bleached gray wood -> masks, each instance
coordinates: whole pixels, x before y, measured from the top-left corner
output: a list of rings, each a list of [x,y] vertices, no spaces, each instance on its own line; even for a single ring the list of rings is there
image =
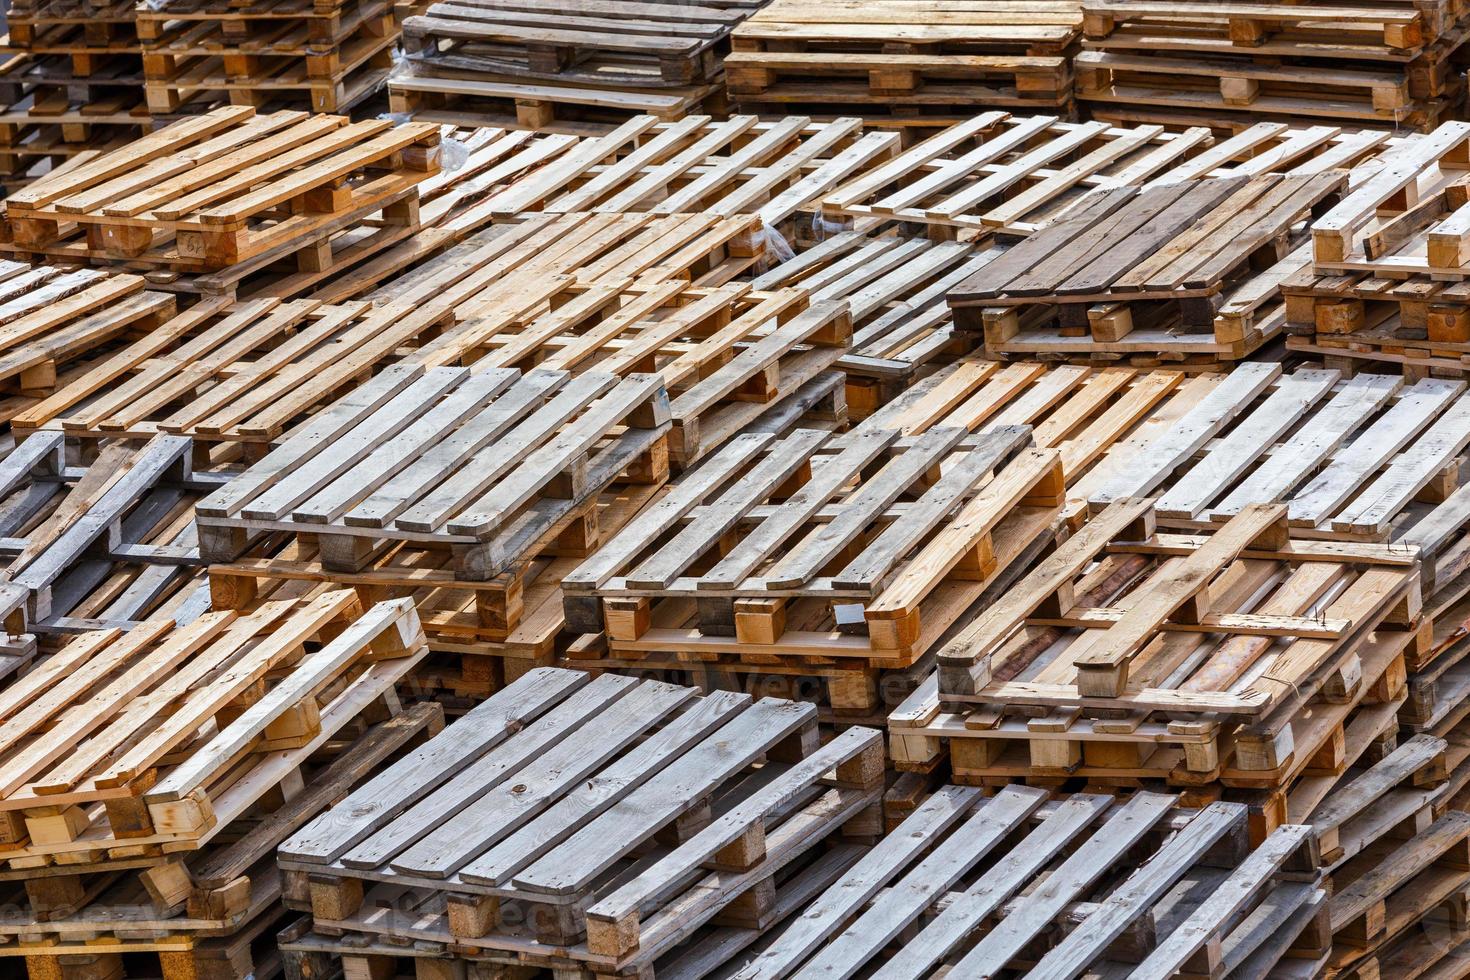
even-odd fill
[[[707,826],[591,907],[587,913],[589,918],[617,922],[649,905],[658,904],[668,891],[689,873],[714,858],[719,852],[769,816],[790,806],[826,773],[864,752],[882,744],[882,734],[874,729],[854,727],[843,731],[734,806],[714,818]]]
[[[580,671],[534,668],[473,709],[433,739],[421,745],[355,791],[344,802],[321,815],[283,844],[278,852],[283,859],[320,864],[330,863],[367,836],[482,756],[497,747],[591,679]]]
[[[498,369],[469,377],[399,433],[293,511],[293,519],[306,522],[327,523],[334,521],[417,459],[425,448],[437,445],[458,426],[477,413],[518,378],[519,372],[513,369]]]
[[[699,520],[691,522],[679,531],[673,538],[626,575],[626,583],[629,588],[665,589],[725,533],[735,526],[745,512],[768,496],[803,465],[827,436],[823,431],[802,429],[797,431],[784,440],[719,497],[705,506]]]
[[[1374,473],[1444,409],[1466,387],[1463,382],[1423,379],[1402,395],[1395,404],[1335,457],[1288,505],[1288,518],[1294,526],[1315,527],[1321,525]]]
[[[1186,920],[1164,938],[1130,976],[1130,980],[1166,980],[1182,970],[1187,961],[1211,939],[1221,933],[1222,927],[1242,911],[1265,888],[1269,886],[1275,873],[1311,837],[1312,829],[1299,825],[1285,825],[1278,828],[1195,909]]]
[[[661,721],[668,713],[694,696],[695,690],[648,680],[603,711],[576,733],[554,745],[516,773],[515,781],[502,781],[473,800],[451,820],[439,826],[392,859],[393,868],[407,874],[444,877],[511,834]]]
[[[1142,915],[1224,836],[1244,826],[1247,809],[1243,804],[1216,802],[1203,809],[1184,829],[1172,837],[1102,902],[1100,906],[1058,944],[1048,951],[1028,975],[1036,980],[1073,980],[1121,936],[1130,923]]]
[[[515,888],[553,895],[568,895],[582,891],[614,863],[700,801],[731,776],[745,768],[771,746],[815,720],[816,710],[813,705],[765,698],[727,723],[578,831],[573,836],[512,878]]]
[[[813,461],[811,478],[756,527],[750,531],[711,569],[699,577],[696,587],[710,590],[733,589],[792,534],[803,526],[832,496],[885,451],[897,438],[897,432],[874,431],[854,438],[837,455]]]
[[[1229,519],[1251,503],[1280,500],[1315,471],[1342,442],[1403,386],[1402,377],[1364,374],[1352,379],[1319,411],[1313,414],[1302,427],[1278,450],[1274,452],[1219,503],[1209,509],[1209,516],[1216,520]]]
[[[1462,397],[1440,416],[1418,440],[1389,465],[1387,469],[1333,518],[1333,529],[1349,532],[1376,533],[1384,529],[1438,473],[1446,469],[1470,442],[1470,397]]]
[[[878,897],[854,922],[802,967],[802,975],[833,980],[845,980],[857,973],[904,929],[926,911],[938,896],[954,887],[961,877],[991,853],[1006,837],[1024,823],[1049,796],[1046,791],[1031,787],[1009,786],[989,800],[939,844],[908,874]]]
[[[636,679],[603,673],[564,700],[508,741],[471,763],[381,829],[342,855],[341,862],[348,867],[369,870],[378,868],[505,779],[513,775],[568,736],[576,732],[637,686]]]
[[[1096,833],[1057,868],[967,954],[956,965],[957,974],[964,976],[997,975],[1038,935],[1048,929],[1068,904],[1082,897],[1085,891],[1161,820],[1165,817],[1176,800],[1172,796],[1143,792],[1135,795],[1112,815]]]
[[[241,513],[248,519],[272,521],[279,519],[395,435],[420,413],[423,406],[457,385],[469,372],[461,368],[435,368],[428,371],[380,409],[351,428],[320,444],[320,450],[308,458],[300,458],[288,472],[248,503]]]
[[[598,774],[596,778],[583,783],[528,825],[459,870],[462,880],[493,886],[506,885],[511,876],[552,849],[660,771],[663,767],[751,705],[751,698],[746,694],[718,691],[702,698]]]
[[[1113,805],[1112,797],[1076,793],[1062,802],[1018,845],[987,870],[960,898],[950,904],[873,974],[873,980],[920,980],[925,977],[1013,895],[1035,879],[1050,861]]]
[[[470,457],[498,438],[537,406],[547,394],[560,388],[570,379],[568,372],[533,370],[494,402],[447,437],[422,448],[418,457],[345,514],[343,521],[349,526],[384,527],[427,492],[464,465]]]
[[[876,517],[889,507],[923,474],[942,460],[968,433],[962,427],[935,427],[916,439],[910,448],[892,459],[878,472],[845,498],[840,513],[831,521],[820,526],[803,538],[765,577],[767,588],[799,588],[812,578],[859,535],[871,526]]]
[[[1193,519],[1223,490],[1235,481],[1257,459],[1302,418],[1317,401],[1329,391],[1338,378],[1338,372],[1303,369],[1281,379],[1273,393],[1156,500],[1156,511],[1162,517]]]
[[[781,980],[799,967],[809,954],[832,935],[920,853],[942,836],[981,799],[978,788],[944,785],[924,802],[892,833],[885,836],[827,891],[783,930],[772,944],[733,974],[729,980]]]

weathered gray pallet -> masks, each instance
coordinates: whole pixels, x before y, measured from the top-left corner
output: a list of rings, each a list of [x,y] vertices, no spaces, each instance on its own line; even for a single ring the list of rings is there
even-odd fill
[[[290,904],[311,909],[317,934],[391,938],[438,956],[461,953],[502,962],[635,974],[708,921],[760,929],[771,925],[780,894],[775,874],[833,834],[871,835],[882,781],[882,741],[878,732],[853,727],[819,748],[814,706],[723,692],[700,698],[693,689],[607,674],[593,680],[582,672],[539,669],[526,674],[287,841],[279,852]]]

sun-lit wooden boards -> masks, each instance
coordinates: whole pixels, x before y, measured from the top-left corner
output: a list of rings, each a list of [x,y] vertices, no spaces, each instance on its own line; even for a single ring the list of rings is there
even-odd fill
[[[325,271],[334,265],[333,236],[373,215],[379,216],[378,246],[398,240],[418,227],[417,184],[439,171],[439,127],[415,123],[396,127],[384,119],[351,123],[344,117],[288,112],[257,114],[249,105],[218,110],[170,125],[120,150],[37,181],[5,200],[4,248],[8,253],[107,266],[125,265],[171,274],[211,273],[222,278],[195,287],[223,291],[247,273],[285,256],[292,256],[302,271]]]
[[[214,969],[249,968],[251,941],[278,920],[281,889],[273,858],[274,846],[443,716],[435,705],[401,712],[393,688],[427,652],[413,604],[399,600],[364,609],[349,590],[306,603],[272,602],[249,615],[208,611],[189,621],[156,618],[131,631],[101,630],[81,635],[4,691],[4,753],[0,885],[13,900],[0,915],[0,958],[23,957],[32,976],[122,976],[122,953],[156,953],[165,978],[185,976],[189,967],[203,968],[233,942],[242,948]]]
[[[1078,96],[1097,117],[1123,121],[1197,122],[1221,128],[1239,128],[1263,119],[1310,119],[1426,131],[1454,117],[1464,104],[1465,86],[1455,58],[1469,36],[1470,15],[1457,0],[1428,0],[1422,3],[1328,0],[1307,4],[1283,2],[1160,3],[1155,0],[1083,0],[1083,50],[1076,59]]]
[[[813,705],[718,691],[702,698],[695,689],[607,674],[593,679],[578,671],[537,669],[501,691],[287,840],[278,852],[289,904],[312,911],[311,935],[297,934],[285,946],[296,954],[339,950],[346,970],[384,970],[370,960],[406,954],[633,976],[708,938],[734,934],[754,938],[833,881],[881,829],[882,739],[874,729],[852,728],[820,745]]]
[[[948,291],[958,328],[984,332],[986,353],[999,358],[1036,357],[1104,362],[1132,358],[1207,367],[1241,359],[1279,335],[1285,320],[1278,289],[1280,280],[1309,264],[1306,223],[1347,191],[1347,172],[1331,169],[1321,173],[1218,178],[1106,189],[1088,198],[1068,214],[1013,247]]]
[[[731,29],[759,5],[762,0],[715,1],[675,4],[652,0],[631,6],[602,0],[519,0],[512,4],[464,0],[432,2],[403,23],[404,61],[388,84],[393,111],[464,124],[512,125],[545,131],[594,132],[615,126],[632,114],[650,113],[673,121],[722,99],[722,58]]]
[[[149,112],[164,117],[218,104],[302,107],[315,112],[344,113],[381,89],[393,64],[393,48],[400,31],[390,0],[308,0],[227,2],[223,0],[159,0],[139,8],[136,19]]]
[[[960,119],[977,105],[1030,108],[1073,115],[1071,56],[1075,54],[1082,19],[1076,0],[1044,0],[1022,6],[1005,0],[973,2],[883,0],[861,3],[814,3],[809,0],[774,0],[736,28],[725,66],[730,98],[749,111],[859,112],[882,125],[933,127]]]
[[[586,635],[568,654],[568,663],[597,667],[704,669],[825,677],[828,704],[855,714],[873,711],[881,670],[911,667],[989,586],[1054,529],[1063,492],[1060,454],[1032,448],[1026,428],[1006,425],[973,437],[961,426],[936,426],[917,436],[903,438],[896,429],[871,428],[845,436],[800,428],[787,437],[743,434],[710,456],[561,582],[569,628]]]

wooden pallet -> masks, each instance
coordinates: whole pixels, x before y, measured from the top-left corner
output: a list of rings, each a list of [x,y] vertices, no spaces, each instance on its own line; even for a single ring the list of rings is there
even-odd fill
[[[7,419],[68,382],[88,361],[129,336],[149,334],[174,313],[173,297],[145,289],[146,282],[138,276],[85,269],[68,270],[50,266],[30,267],[15,261],[0,261],[0,392],[0,417]]]
[[[894,156],[900,141],[895,133],[864,132],[860,118],[847,117],[823,124],[798,116],[762,121],[754,116],[736,116],[720,123],[698,114],[670,124],[648,115],[635,117],[606,136],[586,138],[545,166],[487,199],[485,209],[505,220],[527,211],[674,214],[691,211],[723,216],[756,213],[771,227],[786,228],[797,211],[857,172]]]
[[[1386,132],[1344,130],[1334,126],[1289,127],[1280,123],[1261,123],[1217,142],[1206,128],[1170,129],[1157,125],[1110,126],[1100,123],[1068,124],[1046,116],[1026,117],[991,111],[960,122],[846,182],[822,199],[819,212],[825,221],[838,224],[877,217],[919,224],[931,237],[948,238],[964,234],[1026,236],[1056,221],[1101,188],[1135,187],[1213,177],[1252,177],[1275,173],[1303,175],[1350,167],[1381,152],[1390,143]]]
[[[286,54],[272,51],[234,53],[226,50],[200,55],[179,54],[167,48],[145,51],[143,57],[146,95],[151,113],[162,115],[193,111],[225,101],[233,105],[258,107],[306,104],[312,113],[345,113],[381,91],[390,77],[398,31],[391,14],[361,24],[354,34],[329,53]]]
[[[19,254],[44,253],[82,262],[121,263],[189,272],[217,271],[320,241],[345,224],[381,211],[388,220],[416,227],[416,184],[438,171],[438,127],[413,124],[395,128],[385,121],[350,123],[342,117],[309,118],[295,111],[258,115],[249,106],[218,110],[170,125],[128,147],[57,176],[38,181],[6,200],[5,248]]]
[[[323,578],[363,586],[417,589],[431,586],[473,597],[475,628],[498,641],[520,624],[525,583],[538,559],[558,555],[583,556],[600,541],[599,518],[612,484],[657,487],[667,478],[668,401],[658,376],[586,374],[570,382],[566,372],[494,370],[472,375],[465,369],[393,367],[318,416],[264,459],[200,505],[202,551],[211,561],[237,563],[212,573],[216,603],[242,609],[253,601],[257,578]],[[253,537],[278,530],[310,535],[316,542],[318,565],[263,558],[240,563]]]
[[[1465,12],[1448,3],[1245,3],[1169,5],[1147,0],[1084,0],[1085,48],[1076,60],[1078,97],[1106,111],[1129,106],[1134,115],[1181,110],[1214,117],[1338,119],[1426,131],[1452,116],[1464,99],[1463,73],[1455,66],[1470,30]]]
[[[404,22],[403,39],[405,56],[424,64],[467,72],[484,72],[557,82],[655,88],[714,83],[720,79],[720,46],[749,11],[719,3],[666,4],[655,2],[633,7],[608,2],[570,3],[565,0],[519,0],[511,5],[459,0],[430,3],[425,12]]]
[[[1086,517],[1086,495],[1077,487],[1089,485],[1088,475],[1096,468],[1115,466],[1114,460],[1132,459],[1205,396],[1213,384],[1209,378],[1187,379],[1181,372],[1165,370],[1144,371],[1125,367],[1097,369],[1076,365],[1049,367],[1032,361],[1011,364],[968,358],[933,372],[886,403],[855,427],[849,439],[872,430],[893,429],[908,439],[938,427],[961,427],[979,436],[1014,424],[1031,427],[1034,446],[1059,452],[1067,491],[1062,515],[1068,526],[1078,527]]]
[[[204,846],[376,700],[395,697],[393,687],[425,654],[423,635],[411,603],[398,599],[363,610],[351,591],[337,591],[300,606],[290,602],[267,604],[251,615],[209,611],[183,626],[161,617],[125,633],[115,628],[79,636],[6,690],[8,756],[4,770],[4,857],[12,868],[73,867],[80,861],[150,857]],[[216,731],[196,737],[197,730],[214,716],[220,722]],[[173,705],[173,711],[161,715],[158,705]]]
[[[541,668],[519,679],[286,842],[279,851],[290,905],[310,907],[317,934],[387,937],[439,955],[461,953],[513,964],[635,974],[706,922],[763,930],[787,897],[776,875],[832,835],[869,837],[881,827],[882,745],[879,732],[855,727],[818,748],[815,709],[807,705],[721,693],[698,699],[692,689],[610,675],[592,679],[579,672]],[[762,759],[758,777],[741,779],[750,764]]]
[[[221,478],[191,472],[189,439],[163,435],[138,448],[120,442],[109,445],[87,466],[68,466],[62,433],[44,433],[27,440],[0,462],[0,489],[4,502],[0,549],[7,567],[0,574],[0,610],[8,635],[75,633],[104,628],[127,630],[156,615],[203,607],[202,579],[195,577],[200,564],[192,512],[194,501],[223,482]]]
[[[1023,12],[1008,3],[935,4],[919,17],[903,2],[821,5],[798,0],[775,0],[736,29],[725,65],[731,96],[741,103],[847,105],[886,104],[896,100],[906,104],[951,107],[982,105],[1050,108],[1070,112],[1072,105],[1072,74],[1069,59],[1080,33],[1079,5],[1071,0],[1035,3]]]
[[[1030,448],[1027,429],[1005,426],[973,438],[959,427],[939,427],[907,440],[891,429],[872,429],[850,439],[802,429],[783,439],[745,434],[709,458],[561,583],[570,627],[591,637],[572,648],[571,657],[694,662],[740,671],[778,664],[841,677],[844,672],[859,691],[871,687],[875,670],[911,666],[1018,557],[1054,526],[1063,489],[1059,454]]]
[[[313,76],[330,75],[340,68],[340,49],[360,33],[379,36],[396,32],[391,5],[382,0],[351,0],[319,6],[294,0],[244,3],[231,3],[224,0],[166,0],[136,11],[136,29],[146,56],[160,57],[217,56],[241,59],[277,55],[323,59],[307,66]],[[231,75],[254,74],[248,62],[237,62],[226,72]]]
[[[202,977],[246,977],[254,971],[267,974],[274,951],[269,947],[281,913],[281,876],[275,865],[274,848],[404,749],[443,728],[439,705],[419,704],[372,725],[362,718],[340,733],[349,744],[336,758],[305,763],[260,801],[259,813],[239,817],[230,829],[234,839],[192,852],[152,858],[126,858],[0,872],[4,885],[21,891],[15,904],[0,915],[0,956],[25,957],[31,976],[88,977],[100,972],[181,980]],[[117,960],[150,958],[155,960],[139,974]]]
[[[1154,361],[1164,358],[1204,364],[1233,361],[1256,350],[1279,333],[1285,320],[1278,293],[1279,281],[1308,262],[1303,223],[1345,189],[1348,178],[1340,170],[1308,175],[1233,177],[1102,191],[1068,216],[1025,240],[948,293],[958,328],[984,331],[987,354],[999,357],[1028,356],[1112,360],[1135,355]]]
[[[187,436],[195,442],[195,459],[201,470],[216,469],[224,460],[220,444],[233,444],[251,460],[258,459],[292,427],[354,388],[366,372],[395,360],[404,346],[428,342],[453,316],[446,306],[369,305],[363,302],[329,306],[313,300],[262,299],[231,303],[217,298],[197,304],[107,357],[95,359],[90,369],[11,420],[16,433],[46,431],[84,439],[147,438],[161,434]]]
[[[1401,699],[1406,651],[1424,640],[1419,620],[1421,590],[1412,548],[1290,540],[1285,506],[1251,504],[1211,536],[1155,532],[1152,503],[1131,499],[1113,503],[939,651],[937,691],[921,693],[890,721],[898,761],[929,765],[947,736],[956,776],[1099,775],[1269,789],[1281,788],[1307,768],[1335,767],[1344,721],[1359,706]]]
[[[1161,977],[1180,975],[1261,975],[1283,956],[1320,956],[1327,900],[1310,827],[1284,826],[1255,848],[1246,837],[1247,807],[1219,802],[1198,810],[1179,805],[1171,794],[1140,793],[1123,803],[1105,795],[1075,794],[1052,800],[1041,790],[1011,786],[988,798],[973,788],[944,785],[773,939],[738,955],[732,975],[740,977],[806,976],[821,971],[854,974],[881,963],[884,977],[924,977],[945,967],[965,976],[1000,976],[1010,967],[1025,976],[1122,975]]]

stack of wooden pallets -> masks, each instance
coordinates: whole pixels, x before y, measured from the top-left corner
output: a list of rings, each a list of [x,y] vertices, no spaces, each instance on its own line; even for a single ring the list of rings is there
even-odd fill
[[[589,133],[612,127],[633,114],[652,114],[670,121],[723,103],[721,60],[731,30],[764,0],[708,0],[677,4],[659,0],[631,4],[599,0],[518,0],[514,3],[473,0],[441,0],[405,21],[403,31],[405,59],[389,83],[393,110],[462,124],[515,125],[530,129]]]
[[[424,638],[411,602],[386,602],[364,610],[349,590],[306,603],[268,603],[249,615],[209,611],[186,623],[158,617],[128,632],[109,628],[78,637],[2,692],[0,822],[4,838],[0,881],[10,897],[0,919],[0,956],[17,972],[22,956],[31,977],[122,977],[124,956],[145,956],[152,964],[132,977],[249,976],[254,942],[262,973],[278,960],[268,942],[281,914],[281,880],[272,860],[275,846],[443,716],[434,705],[400,713],[394,685],[425,655]]]
[[[730,97],[742,107],[754,111],[859,112],[875,124],[932,128],[956,121],[975,106],[1026,107],[1072,117],[1074,110],[1071,58],[1076,52],[1082,18],[1077,0],[1046,0],[1022,6],[1002,0],[915,5],[907,0],[828,4],[799,0],[775,0],[735,30],[732,52],[725,62]]]
[[[1222,129],[1238,129],[1263,119],[1321,120],[1425,132],[1461,113],[1465,102],[1464,45],[1470,34],[1470,12],[1457,0],[1425,0],[1409,4],[1395,0],[1318,0],[1314,2],[1219,2],[1172,4],[1149,0],[1083,0],[1084,50],[1076,59],[1078,96],[1096,117],[1137,122],[1199,123]]]
[[[377,227],[373,249],[394,243],[418,228],[418,184],[439,171],[440,134],[436,125],[412,124],[396,127],[382,120],[353,123],[340,116],[311,117],[293,110],[258,115],[250,106],[223,108],[166,127],[126,147],[41,179],[6,199],[2,250],[14,256],[147,271],[153,285],[193,292],[228,293],[245,277],[284,260],[295,271],[323,273],[335,268],[344,234],[356,259],[366,246],[350,234],[361,224]]]
[[[883,673],[911,669],[975,601],[1054,531],[1063,492],[1060,453],[1030,448],[1027,428],[1001,425],[973,438],[963,426],[938,426],[905,438],[894,428],[872,427],[844,436],[803,428],[784,438],[745,433],[709,457],[561,582],[569,627],[588,636],[572,644],[566,663],[584,667],[693,672],[750,684],[817,678],[826,686],[821,700],[846,718],[868,718],[881,707]]]
[[[1381,170],[1365,168],[1350,195],[1314,223],[1312,264],[1282,281],[1290,347],[1347,371],[1365,367],[1414,375],[1463,376],[1470,367],[1470,293],[1466,260],[1470,255],[1470,234],[1467,230],[1467,172],[1470,168],[1470,125],[1456,121],[1383,155]]]
[[[8,31],[0,58],[0,185],[11,191],[48,170],[95,156],[98,152],[124,144],[151,127],[144,90],[140,44],[135,25],[138,5],[130,0],[20,0],[9,5],[5,18]]]
[[[1069,486],[1068,514],[1094,513],[1073,537],[984,609],[939,652],[940,671],[889,717],[894,764],[915,773],[947,772],[978,785],[1086,786],[1095,792],[1182,791],[1194,804],[1222,798],[1247,804],[1257,837],[1284,823],[1310,822],[1333,835],[1334,899],[1332,960],[1342,965],[1431,963],[1467,940],[1453,913],[1467,882],[1462,813],[1470,771],[1470,685],[1465,528],[1470,518],[1470,492],[1459,487],[1461,455],[1470,443],[1470,404],[1463,383],[1366,375],[1345,382],[1333,372],[1247,364],[1224,376],[1180,380],[1142,423]],[[929,778],[908,777],[894,802],[911,804]],[[1269,509],[1274,544],[1258,537],[1237,551],[1242,535],[1263,526]]]
[[[747,942],[805,903],[851,864],[882,827],[883,747],[880,732],[855,727],[820,745],[812,705],[722,692],[709,695],[661,682],[538,668],[484,703],[285,842],[279,851],[288,903],[312,912],[311,926],[291,933],[283,948],[306,977],[339,964],[349,976],[394,976],[398,956],[413,957],[419,976],[462,975],[467,965],[639,976],[694,944],[743,936]]]
[[[382,88],[392,66],[392,52],[400,29],[390,0],[257,0],[242,3],[229,0],[157,0],[141,5],[136,15],[148,109],[154,116],[166,116],[219,104],[309,108],[313,112],[344,113]]]
[[[1251,354],[1280,334],[1286,319],[1278,284],[1310,262],[1306,224],[1347,189],[1347,173],[1333,169],[1322,173],[1220,178],[1108,189],[1091,196],[1067,215],[1030,237],[949,291],[957,328],[983,332],[987,355],[1000,358],[1027,356],[1054,360],[1168,362],[1208,370]]]

